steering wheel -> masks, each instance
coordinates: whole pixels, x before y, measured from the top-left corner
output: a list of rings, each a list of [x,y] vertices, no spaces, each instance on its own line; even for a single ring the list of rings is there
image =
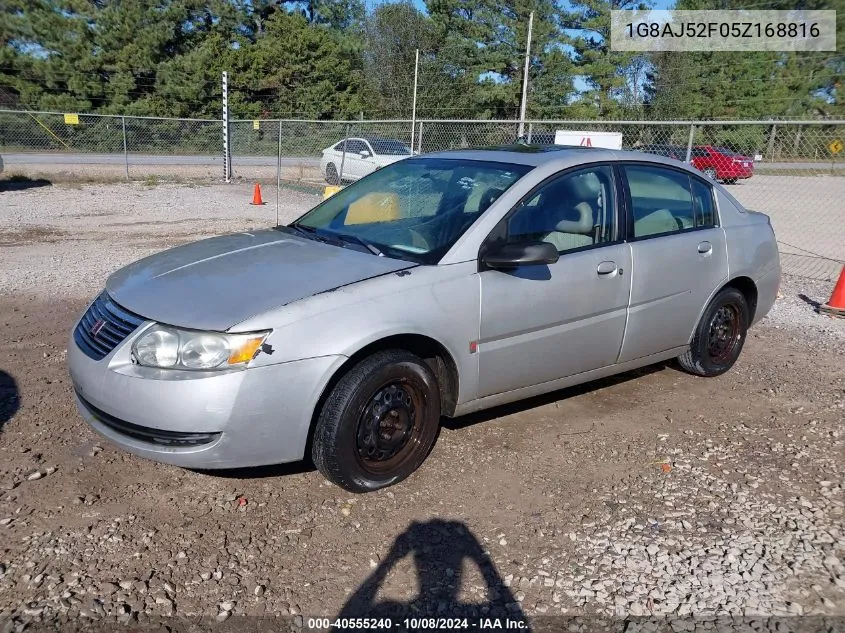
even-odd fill
[[[461,231],[467,226],[476,220],[479,214],[475,213],[467,213],[461,210],[433,216],[417,225],[412,229],[409,229],[413,235],[426,244],[426,248],[431,248],[430,240],[423,235],[426,233],[431,233],[430,229],[452,235]]]

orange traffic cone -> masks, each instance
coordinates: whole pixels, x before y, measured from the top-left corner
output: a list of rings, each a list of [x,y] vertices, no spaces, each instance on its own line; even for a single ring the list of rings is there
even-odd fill
[[[845,318],[845,267],[844,265],[837,283],[827,304],[819,306],[818,311],[826,314]]]
[[[262,199],[260,185],[259,183],[255,183],[254,188],[253,199],[250,205],[261,205],[265,204]]]

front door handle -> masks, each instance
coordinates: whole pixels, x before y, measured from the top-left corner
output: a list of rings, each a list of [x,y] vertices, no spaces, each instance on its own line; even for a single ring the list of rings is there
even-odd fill
[[[708,254],[712,252],[712,244],[708,241],[703,241],[698,244],[698,253],[703,254]]]
[[[611,261],[603,261],[598,265],[597,269],[597,273],[602,276],[611,275],[617,271],[617,266],[615,262]]]

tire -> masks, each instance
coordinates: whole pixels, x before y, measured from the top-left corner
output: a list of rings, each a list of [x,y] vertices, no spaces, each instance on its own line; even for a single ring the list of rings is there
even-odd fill
[[[439,430],[440,408],[440,393],[437,380],[429,366],[420,358],[403,350],[385,350],[365,358],[344,375],[331,390],[320,411],[313,436],[312,459],[318,470],[330,481],[350,492],[359,493],[373,491],[395,484],[409,476],[423,463],[434,444]],[[385,403],[398,403],[389,409],[385,409]]]
[[[707,168],[703,170],[703,172],[706,176],[715,182],[718,182],[716,169],[712,168]]]
[[[331,185],[340,185],[341,183],[339,175],[336,167],[333,163],[329,163],[326,168],[326,181]]]
[[[736,178],[730,178],[723,181],[727,184],[729,184],[731,185],[736,183],[738,179]]]
[[[707,306],[695,331],[689,350],[678,358],[681,367],[688,372],[699,376],[710,377],[721,375],[731,368],[741,353],[745,341],[750,319],[748,304],[743,294],[735,288],[729,287],[720,291]]]

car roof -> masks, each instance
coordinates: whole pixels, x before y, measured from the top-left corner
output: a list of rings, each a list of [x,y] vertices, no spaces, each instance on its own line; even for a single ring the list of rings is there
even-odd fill
[[[558,163],[561,168],[592,162],[633,160],[643,162],[651,162],[675,166],[681,165],[691,171],[689,165],[673,159],[659,155],[645,152],[628,150],[616,150],[594,147],[551,145],[535,145],[519,144],[471,149],[449,150],[427,154],[424,157],[487,161],[536,166],[552,162]]]

